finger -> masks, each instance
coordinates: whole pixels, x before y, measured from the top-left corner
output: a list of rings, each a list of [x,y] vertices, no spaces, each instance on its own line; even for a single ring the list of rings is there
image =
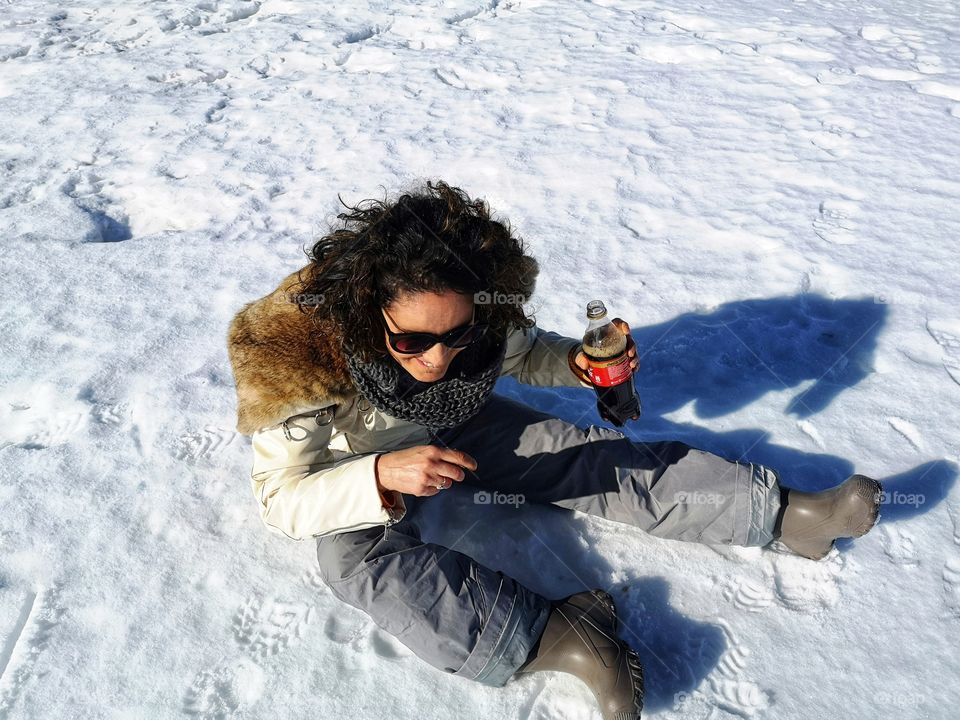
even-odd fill
[[[438,484],[448,479],[452,482],[461,482],[466,476],[466,471],[461,465],[454,463],[443,461],[439,461],[434,470],[434,474],[436,478],[436,483]]]
[[[447,448],[441,455],[441,462],[448,462],[458,466],[472,470],[476,470],[478,465],[475,459],[465,452],[451,448]]]

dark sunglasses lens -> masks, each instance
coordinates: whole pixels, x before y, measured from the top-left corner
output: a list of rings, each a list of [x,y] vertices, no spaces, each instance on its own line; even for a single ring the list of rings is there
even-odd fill
[[[458,334],[452,337],[449,341],[449,346],[456,348],[464,347],[473,343],[480,339],[484,334],[486,330],[486,326],[482,325],[471,325]]]
[[[408,354],[418,354],[429,350],[436,342],[436,338],[430,335],[416,334],[410,334],[392,338],[392,347],[398,352]],[[466,327],[446,340],[445,344],[453,348],[460,348],[465,347],[479,340],[485,333],[487,328],[486,324],[476,324]]]
[[[435,343],[434,339],[428,336],[418,335],[411,335],[403,337],[396,338],[393,345],[396,352],[412,354],[424,352],[428,349]]]

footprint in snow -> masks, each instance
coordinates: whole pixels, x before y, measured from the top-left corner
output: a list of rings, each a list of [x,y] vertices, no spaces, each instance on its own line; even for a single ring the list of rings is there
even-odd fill
[[[316,590],[323,591],[329,589],[317,565],[311,565],[301,576],[301,582],[308,588],[312,590]]]
[[[34,426],[36,432],[31,433],[18,444],[26,449],[43,449],[68,442],[84,425],[85,418],[84,414],[75,412],[60,412],[46,418],[39,418]]]
[[[101,403],[95,405],[91,413],[94,420],[104,426],[121,428],[129,425],[131,421],[131,408],[129,403]]]
[[[955,618],[960,619],[960,558],[952,558],[945,563],[942,574],[944,593],[944,603],[947,610],[950,615]]]
[[[183,710],[185,714],[196,717],[200,720],[226,720],[240,716],[261,698],[265,683],[264,672],[252,661],[245,658],[231,661],[223,660],[212,668],[198,672],[188,688],[183,700]]]
[[[727,624],[719,621],[727,640],[727,648],[707,682],[688,692],[679,692],[674,695],[672,709],[685,717],[698,717],[715,718],[729,715],[744,718],[754,718],[772,706],[771,694],[747,677],[750,651],[738,641]]]
[[[927,320],[926,329],[928,333],[941,348],[945,354],[942,359],[943,367],[952,381],[960,386],[960,323],[953,321]]]
[[[768,582],[745,579],[740,579],[735,581],[724,590],[724,598],[740,610],[751,613],[760,613],[775,602],[773,589]]]
[[[890,562],[901,567],[915,567],[919,565],[919,556],[916,550],[913,536],[907,531],[889,525],[878,527],[881,534],[883,550]]]
[[[842,591],[840,576],[845,563],[842,556],[836,549],[832,549],[826,557],[818,561],[813,561],[794,554],[787,550],[773,559],[775,598],[783,607],[801,613],[813,613],[823,609],[833,607],[841,597]]]
[[[196,30],[200,35],[207,35],[230,31],[228,25],[255,17],[259,12],[263,3],[244,0],[237,2],[222,2],[211,0],[202,0],[193,7],[172,15],[166,14],[158,19],[158,26],[165,33],[171,33],[180,28]]]
[[[833,244],[844,245],[855,244],[858,240],[856,233],[858,225],[854,219],[859,212],[859,205],[852,201],[836,199],[828,199],[820,203],[819,214],[812,224],[817,235],[822,239]]]
[[[233,442],[238,434],[232,430],[212,425],[206,425],[202,431],[185,434],[179,437],[173,451],[174,458],[188,462],[194,462],[214,458]]]
[[[370,620],[364,617],[358,617],[353,613],[349,613],[345,616],[333,611],[327,618],[324,625],[324,635],[330,640],[338,644],[358,647],[369,631]]]
[[[726,623],[721,622],[727,641],[727,649],[718,663],[716,671],[710,676],[708,700],[716,707],[726,712],[745,718],[751,718],[761,713],[771,706],[771,696],[758,685],[747,677],[749,663],[750,649],[740,643]]]
[[[312,620],[315,612],[313,606],[302,603],[280,601],[270,598],[262,599],[254,596],[238,609],[233,621],[234,636],[242,649],[255,660],[277,654],[303,635],[305,628]]]
[[[393,661],[401,660],[413,654],[408,648],[395,638],[374,625],[369,618],[361,613],[350,612],[344,615],[334,611],[327,618],[324,625],[324,635],[330,640],[338,644],[350,646],[358,652],[366,652],[371,649],[382,658]]]

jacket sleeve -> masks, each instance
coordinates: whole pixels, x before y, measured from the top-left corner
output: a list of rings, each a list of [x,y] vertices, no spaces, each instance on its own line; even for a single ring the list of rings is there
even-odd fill
[[[563,386],[593,388],[593,385],[578,378],[570,368],[568,356],[572,348],[580,348],[581,340],[564,336],[552,331],[545,331],[535,325],[528,329],[515,327],[507,334],[507,347],[501,375],[509,375],[526,384],[537,386]]]
[[[254,459],[251,480],[262,521],[274,532],[296,540],[379,525],[392,525],[403,517],[406,511],[402,495],[392,491],[392,507],[385,507],[376,483],[375,464],[378,453],[352,454],[329,448],[333,424],[317,425],[312,415],[290,417],[285,424],[259,429],[252,436]]]

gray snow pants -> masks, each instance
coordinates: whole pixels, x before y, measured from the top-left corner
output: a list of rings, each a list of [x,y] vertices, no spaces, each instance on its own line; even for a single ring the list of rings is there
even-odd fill
[[[526,501],[550,503],[638,527],[657,537],[711,544],[761,546],[770,543],[781,500],[776,472],[758,464],[734,462],[675,441],[638,443],[613,429],[591,425],[586,430],[494,392],[486,405],[463,425],[438,432],[435,443],[465,451],[478,461],[477,472],[468,472],[462,483],[493,493],[522,493]],[[399,523],[317,537],[318,570],[335,597],[363,611],[424,661],[444,671],[492,686],[503,686],[525,660],[547,623],[551,602],[500,571],[483,566],[461,552],[424,541],[408,513]]]

